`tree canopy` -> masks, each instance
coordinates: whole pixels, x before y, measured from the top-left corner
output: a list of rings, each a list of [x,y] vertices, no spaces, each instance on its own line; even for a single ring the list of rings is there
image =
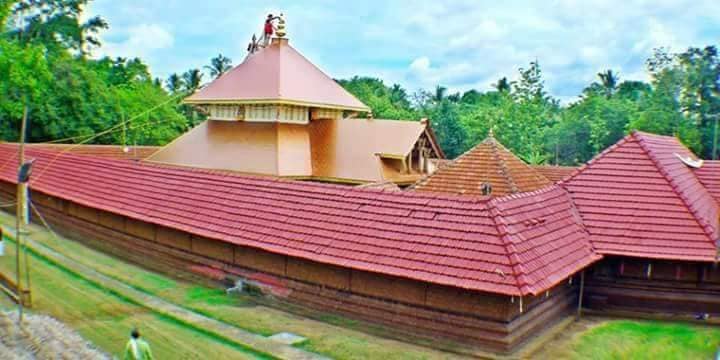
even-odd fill
[[[463,92],[452,92],[442,84],[410,93],[399,84],[387,84],[380,78],[357,76],[337,82],[371,108],[374,117],[415,121],[428,117],[447,156],[455,158],[483,139],[491,129],[500,141],[528,162],[574,165],[584,162],[634,129],[676,136],[703,158],[718,158],[718,122],[720,118],[720,59],[716,46],[705,46],[674,53],[658,48],[647,61],[650,82],[625,80],[613,69],[602,69],[571,104],[561,104],[546,89],[540,60],[518,68],[516,76],[499,76],[489,92],[473,89]],[[209,64],[171,75],[166,79],[154,78],[143,60],[136,58],[91,58],[92,49],[102,46],[98,34],[109,26],[101,16],[84,20],[80,15],[89,0],[0,0],[0,123],[0,140],[16,141],[19,136],[19,125],[25,106],[29,111],[28,141],[39,142],[61,139],[78,142],[107,129],[121,126],[125,129],[91,139],[93,143],[120,144],[165,144],[205,118],[191,107],[179,101],[202,86],[204,79],[213,80],[232,68],[232,61],[221,54],[211,59]]]

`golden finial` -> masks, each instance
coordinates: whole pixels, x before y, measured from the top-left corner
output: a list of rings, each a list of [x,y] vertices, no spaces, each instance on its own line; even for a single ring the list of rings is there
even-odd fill
[[[488,137],[490,138],[494,138],[494,131],[492,126],[489,130]]]
[[[278,24],[276,32],[276,35],[280,38],[282,38],[286,36],[286,31],[284,15],[281,13],[279,17]]]

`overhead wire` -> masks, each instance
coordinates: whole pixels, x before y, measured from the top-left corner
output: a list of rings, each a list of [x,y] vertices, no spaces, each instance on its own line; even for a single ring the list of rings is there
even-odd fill
[[[101,136],[109,134],[115,131],[122,131],[122,127],[136,119],[149,113],[175,100],[180,97],[186,95],[183,93],[172,96],[167,100],[152,107],[140,113],[105,130],[93,134],[80,142],[71,145],[55,154],[48,164],[42,167],[38,174],[31,179],[30,184],[35,182],[56,162],[59,157],[92,140]],[[149,125],[159,122],[149,122],[141,125]]]

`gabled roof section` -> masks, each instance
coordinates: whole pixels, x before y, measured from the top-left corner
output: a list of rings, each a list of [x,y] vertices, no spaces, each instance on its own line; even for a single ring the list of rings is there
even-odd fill
[[[558,182],[569,176],[574,173],[577,169],[577,167],[569,166],[543,165],[530,165],[531,168],[535,170],[539,173],[544,176],[549,180],[553,182]]]
[[[607,254],[676,260],[715,261],[717,257],[718,223],[718,204],[693,173],[677,156],[696,158],[693,154],[674,137],[656,135],[639,132],[633,132],[582,167],[562,184],[571,194],[589,232],[594,246],[600,253]]]
[[[703,166],[698,169],[694,169],[694,172],[700,181],[715,199],[720,203],[720,160],[705,160]]]
[[[460,156],[451,163],[440,168],[433,174],[419,181],[412,189],[416,191],[473,195],[482,195],[482,183],[489,183],[492,187],[492,195],[499,196],[520,192],[533,191],[552,184],[549,180],[523,162],[502,145],[491,135],[479,144]]]
[[[288,44],[287,39],[274,39],[269,46],[247,57],[242,63],[185,99],[185,102],[195,104],[224,103],[274,103],[365,112],[371,110]]]
[[[467,197],[387,191],[221,173],[199,169],[148,165],[143,163],[65,154],[57,158],[53,152],[30,149],[26,157],[36,159],[31,189],[80,204],[146,222],[234,244],[333,265],[472,290],[518,296],[540,293],[597,258],[591,251],[566,192],[556,187],[533,193],[490,201],[488,197]],[[15,182],[15,168],[9,166],[0,169],[0,181]],[[16,148],[0,144],[0,163],[13,158]]]

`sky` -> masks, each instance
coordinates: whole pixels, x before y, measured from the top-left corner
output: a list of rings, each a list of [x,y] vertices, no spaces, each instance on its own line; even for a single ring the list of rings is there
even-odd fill
[[[95,0],[86,10],[85,17],[100,15],[110,23],[110,29],[102,33],[103,47],[95,50],[95,56],[141,57],[149,65],[154,76],[164,78],[175,72],[181,73],[192,68],[201,68],[220,52],[238,64],[245,57],[247,44],[253,33],[260,35],[264,18],[268,13],[285,15],[290,43],[333,78],[346,78],[356,75],[379,77],[389,84],[399,83],[410,92],[442,85],[454,92],[471,89],[488,90],[500,77],[517,78],[518,69],[535,60],[539,61],[549,93],[565,102],[573,100],[603,70],[610,69],[619,73],[621,80],[647,80],[644,63],[654,48],[663,47],[679,52],[690,46],[720,45],[720,0],[584,1],[557,0],[535,1],[425,0],[301,1],[181,0]]]

